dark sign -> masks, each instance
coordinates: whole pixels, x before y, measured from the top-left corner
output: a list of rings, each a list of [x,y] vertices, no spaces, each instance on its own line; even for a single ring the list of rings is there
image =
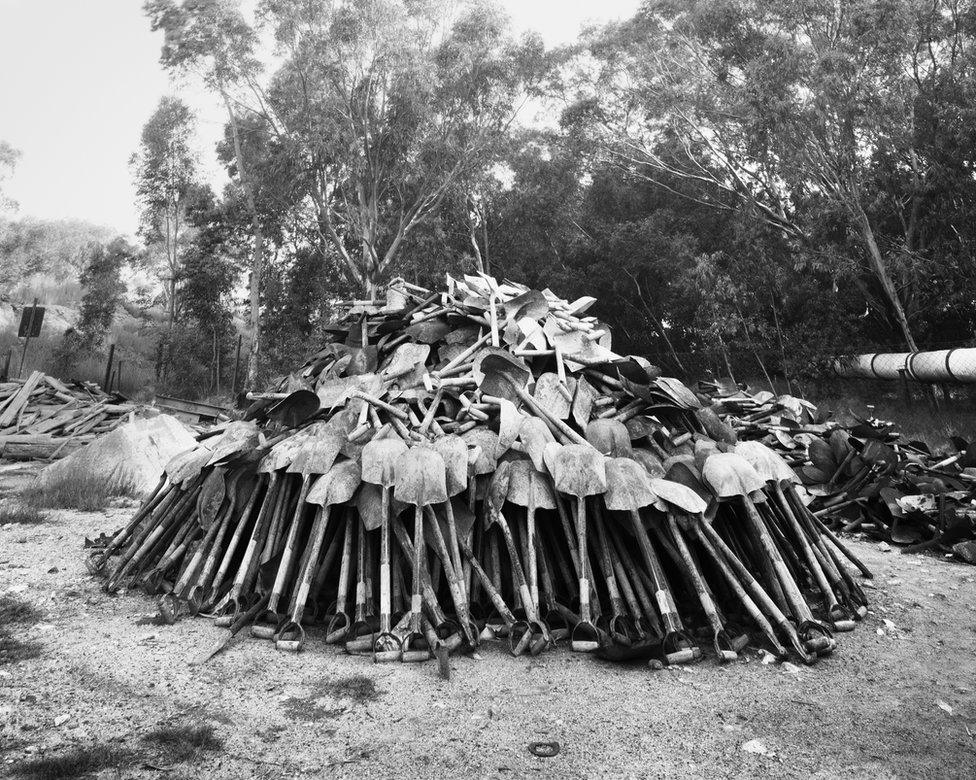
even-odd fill
[[[18,338],[35,338],[39,336],[41,332],[41,328],[46,308],[38,306],[24,307],[18,332]]]

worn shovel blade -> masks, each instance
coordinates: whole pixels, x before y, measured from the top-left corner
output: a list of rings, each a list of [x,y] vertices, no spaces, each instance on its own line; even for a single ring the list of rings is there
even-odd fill
[[[307,476],[313,474],[323,474],[330,470],[345,443],[344,437],[331,433],[321,433],[309,437],[304,440],[287,468],[287,473],[297,473]]]
[[[225,480],[226,470],[218,465],[208,474],[203,483],[197,502],[197,510],[200,524],[205,531],[213,523],[227,493],[227,484]]]
[[[372,439],[364,446],[362,454],[362,481],[385,487],[392,487],[396,480],[396,465],[399,458],[409,449],[403,439],[395,438]]]
[[[635,460],[621,457],[607,459],[606,466],[607,489],[604,495],[604,499],[607,509],[618,511],[638,510],[643,507],[655,504],[657,499],[651,487],[650,477],[645,469]]]
[[[443,459],[436,449],[428,446],[416,446],[400,455],[395,464],[396,477],[394,491],[397,499],[410,504],[423,506],[442,503],[448,500],[446,484],[446,467]]]
[[[580,428],[585,428],[590,419],[592,411],[592,406],[599,394],[595,388],[581,376],[576,381],[576,386],[571,407],[571,413],[574,420]]]
[[[383,518],[382,511],[382,493],[384,489],[379,485],[363,481],[356,495],[356,507],[366,531],[374,531],[381,527]],[[396,514],[392,506],[390,506],[391,516]]]
[[[702,471],[703,480],[718,498],[723,499],[745,496],[761,490],[765,484],[762,478],[750,464],[742,457],[733,453],[719,453],[709,457],[705,462]]]
[[[294,427],[313,416],[321,408],[318,396],[310,390],[302,389],[291,393],[268,412],[268,417],[278,422],[285,427]]]
[[[606,419],[596,419],[587,424],[585,431],[586,440],[599,452],[610,457],[631,457],[632,449],[629,432],[624,424],[618,420]]]
[[[502,398],[500,404],[498,443],[496,452],[499,457],[509,450],[517,438],[525,418],[519,411],[515,404]]]
[[[696,492],[682,484],[669,480],[651,478],[651,488],[659,498],[685,512],[692,514],[700,514],[705,512],[708,505]]]
[[[478,426],[463,433],[461,437],[470,449],[477,448],[477,457],[471,466],[473,475],[489,474],[495,470],[498,460],[498,436],[485,426]]]
[[[555,443],[555,438],[546,423],[534,416],[529,416],[523,422],[519,432],[519,437],[524,451],[528,454],[537,470],[547,470],[544,458],[544,451],[547,444]]]
[[[467,488],[468,478],[468,444],[460,436],[449,434],[434,440],[431,445],[441,456],[444,461],[446,469],[446,486],[448,494],[452,496],[459,494]]]
[[[554,457],[554,475],[556,490],[578,497],[604,493],[607,487],[605,464],[606,457],[589,445],[569,444],[561,447]]]
[[[234,421],[229,424],[215,441],[206,443],[213,453],[206,465],[212,465],[223,461],[235,455],[255,448],[258,442],[259,428],[253,421]]]
[[[347,460],[334,465],[315,481],[306,498],[306,502],[323,506],[350,502],[361,482],[361,470],[358,462],[351,460]]]
[[[768,482],[800,482],[793,470],[780,455],[758,441],[738,442],[735,448],[735,453],[741,456],[751,464],[759,474],[762,479]]]
[[[531,371],[525,363],[502,349],[490,349],[479,356],[474,365],[473,372],[479,387],[483,394],[505,398],[514,403],[519,403],[518,390],[524,390],[531,376]]]
[[[563,393],[558,375],[554,373],[543,373],[537,378],[533,394],[533,398],[540,407],[557,419],[564,420],[570,416],[571,408],[571,402]],[[568,396],[572,398],[571,391]],[[564,389],[573,389],[568,387]]]
[[[556,509],[555,498],[551,485],[549,476],[535,469],[531,459],[511,460],[507,497],[508,502],[527,508],[532,500],[536,509]]]
[[[661,460],[653,451],[647,448],[634,447],[631,457],[643,466],[650,477],[665,477],[665,469]]]

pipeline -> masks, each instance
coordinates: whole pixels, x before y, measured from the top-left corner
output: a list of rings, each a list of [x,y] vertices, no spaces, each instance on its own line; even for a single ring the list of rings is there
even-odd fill
[[[946,350],[893,353],[869,353],[834,361],[834,372],[842,378],[859,378],[897,380],[904,374],[907,378],[923,382],[945,382],[976,383],[976,348],[955,348]]]

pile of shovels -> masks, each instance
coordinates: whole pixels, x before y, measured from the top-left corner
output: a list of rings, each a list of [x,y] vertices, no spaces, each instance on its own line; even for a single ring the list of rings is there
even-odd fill
[[[565,301],[550,293],[480,276],[449,281],[438,294],[405,284],[391,287],[384,302],[354,302],[349,314],[331,329],[332,340],[273,392],[256,395],[245,416],[172,461],[137,515],[88,561],[110,592],[138,587],[160,596],[161,611],[173,621],[183,614],[209,615],[234,634],[244,628],[284,650],[301,650],[309,634],[379,662],[441,660],[499,636],[513,654],[537,654],[559,643],[609,659],[688,663],[711,647],[720,661],[732,661],[749,643],[810,663],[835,649],[834,632],[850,630],[866,613],[866,597],[846,562],[871,575],[807,507],[795,473],[781,456],[758,441],[737,443],[734,430],[679,381],[664,377],[643,359],[612,353],[608,328],[586,313],[593,299]]]
[[[862,532],[873,538],[898,546],[905,552],[940,550],[976,565],[976,446],[957,436],[950,437],[946,451],[933,452],[925,442],[908,439],[899,432],[894,422],[848,414],[844,424],[806,401],[789,396],[774,396],[767,391],[747,392],[728,380],[700,384],[700,389],[713,398],[715,411],[742,438],[760,441],[779,452],[794,469],[809,500],[808,507],[829,526],[847,532]]]

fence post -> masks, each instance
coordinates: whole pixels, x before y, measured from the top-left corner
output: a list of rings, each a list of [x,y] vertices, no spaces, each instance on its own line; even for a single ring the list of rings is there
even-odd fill
[[[241,352],[242,344],[242,334],[239,334],[236,348],[235,361],[231,393],[232,396],[236,396],[237,390],[238,376]]]
[[[0,371],[0,380],[5,381],[9,380],[9,370],[13,352],[13,348],[12,347],[8,349],[5,359],[2,371]]]
[[[104,379],[102,385],[106,392],[110,392],[110,384],[112,377],[112,371],[115,348],[115,343],[110,344],[106,367],[105,370]]]
[[[116,390],[121,393],[122,390],[122,380],[123,362],[125,362],[121,359],[117,362],[116,377]]]

